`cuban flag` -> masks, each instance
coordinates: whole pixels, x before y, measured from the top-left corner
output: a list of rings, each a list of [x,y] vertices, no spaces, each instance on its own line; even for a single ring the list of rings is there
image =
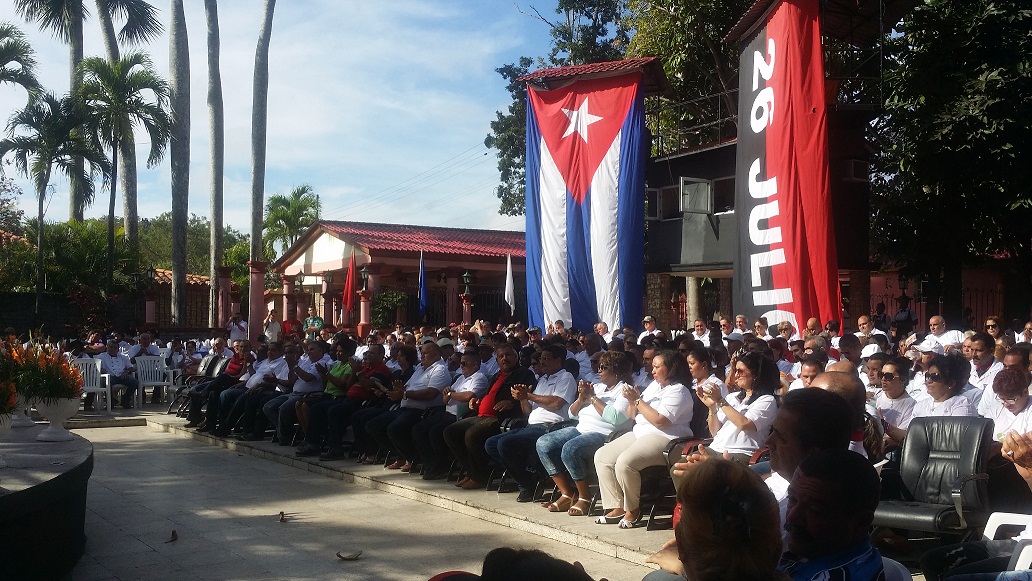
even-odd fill
[[[638,325],[642,317],[644,242],[644,171],[648,150],[644,120],[644,103],[640,72],[609,77],[577,80],[561,88],[544,90],[528,85],[526,140],[526,258],[529,325],[543,327],[557,320],[587,330],[601,320],[613,328]]]

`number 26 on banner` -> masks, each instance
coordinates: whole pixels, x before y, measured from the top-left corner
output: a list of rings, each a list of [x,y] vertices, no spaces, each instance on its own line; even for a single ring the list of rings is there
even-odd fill
[[[751,111],[751,128],[754,133],[760,133],[773,122],[774,100],[774,88],[769,86],[759,91],[754,98]],[[755,93],[759,88],[759,78],[762,77],[766,81],[770,80],[774,73],[775,55],[775,39],[768,39],[768,59],[758,51],[754,51],[754,61],[752,89]]]

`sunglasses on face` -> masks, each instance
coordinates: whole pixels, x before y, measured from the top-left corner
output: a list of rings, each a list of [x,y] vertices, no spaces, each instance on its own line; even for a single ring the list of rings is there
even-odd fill
[[[882,380],[887,381],[893,381],[896,379],[901,378],[901,376],[890,372],[881,373],[883,372],[877,372],[877,374]]]
[[[939,373],[925,373],[925,379],[926,383],[929,382],[938,383],[943,381],[943,375]]]
[[[999,325],[997,324],[991,324],[987,323],[985,326],[986,329],[994,329],[998,328]]]
[[[605,372],[609,370],[609,367],[607,366],[599,366],[598,371],[601,372]]]

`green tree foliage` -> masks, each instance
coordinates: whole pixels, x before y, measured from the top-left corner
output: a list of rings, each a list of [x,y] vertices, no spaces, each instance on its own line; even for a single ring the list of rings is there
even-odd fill
[[[537,67],[546,68],[618,60],[622,59],[628,43],[629,35],[625,0],[559,0],[555,13],[561,18],[551,20],[534,9],[534,16],[550,27],[553,44],[547,59],[538,59]],[[485,139],[485,145],[498,151],[498,166],[501,182],[495,191],[500,203],[499,214],[514,216],[525,214],[525,155],[526,91],[524,83],[514,80],[530,71],[535,60],[522,56],[517,63],[507,64],[495,70],[507,81],[507,88],[513,100],[505,112],[496,112],[496,118],[491,123],[491,132]]]
[[[15,234],[22,235],[22,222],[24,219],[24,212],[18,207],[18,198],[22,195],[22,191],[12,179],[7,177],[0,177],[0,230]]]
[[[878,256],[903,264],[910,274],[944,278],[942,293],[947,317],[957,320],[961,309],[961,269],[963,264],[990,254],[1007,253],[1029,270],[1032,265],[1032,238],[1027,227],[1032,213],[1032,147],[1028,134],[1032,107],[1032,6],[1020,0],[928,0],[903,21],[899,35],[890,39],[891,56],[886,81],[888,96],[885,113],[874,133],[879,146],[872,189],[874,244]],[[929,252],[929,241],[934,241],[934,251]]]
[[[87,58],[80,63],[77,95],[89,110],[89,126],[101,143],[111,148],[112,172],[108,211],[108,271],[114,270],[114,232],[116,189],[118,178],[119,145],[123,142],[133,146],[133,125],[140,124],[149,135],[150,149],[147,164],[151,168],[162,159],[169,139],[168,84],[154,72],[149,56],[135,51],[113,63],[98,57]],[[109,275],[105,288],[110,289],[112,280]]]
[[[170,269],[172,261],[171,251],[172,235],[172,219],[171,212],[165,212],[154,218],[141,220],[139,245],[142,264],[159,268]],[[191,214],[187,227],[187,272],[192,274],[207,275],[209,268],[210,223],[206,217]],[[225,227],[224,236],[228,247],[249,240],[247,235],[231,227]],[[230,262],[228,255],[223,264],[227,266],[238,266],[238,262]],[[246,255],[239,264],[244,264],[247,260]]]
[[[83,199],[93,199],[92,169],[97,168],[106,178],[109,172],[109,164],[96,141],[86,130],[86,114],[79,101],[70,97],[58,98],[48,93],[39,93],[24,108],[13,115],[8,123],[9,137],[0,141],[0,160],[10,155],[18,172],[33,181],[38,201],[37,224],[37,257],[36,314],[40,311],[44,284],[43,275],[43,221],[47,186],[55,166],[69,177],[83,195]],[[88,174],[84,169],[83,159],[89,163],[92,170]]]
[[[12,24],[5,22],[0,22],[0,84],[8,83],[18,85],[31,92],[38,88],[38,82],[34,73],[35,64],[34,52],[22,32]]]
[[[296,187],[287,195],[275,194],[269,197],[266,203],[264,225],[267,247],[271,247],[274,242],[280,244],[282,252],[294,243],[319,217],[321,209],[320,199],[309,184],[303,184]]]

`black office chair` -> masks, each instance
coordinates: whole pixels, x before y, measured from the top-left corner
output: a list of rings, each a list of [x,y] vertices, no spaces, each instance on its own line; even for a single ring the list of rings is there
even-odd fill
[[[963,541],[978,533],[989,517],[986,469],[992,437],[993,421],[978,417],[924,417],[914,419],[909,426],[902,448],[899,477],[902,483],[904,500],[881,500],[875,513],[873,525],[878,526],[927,532],[939,535],[956,535]]]

